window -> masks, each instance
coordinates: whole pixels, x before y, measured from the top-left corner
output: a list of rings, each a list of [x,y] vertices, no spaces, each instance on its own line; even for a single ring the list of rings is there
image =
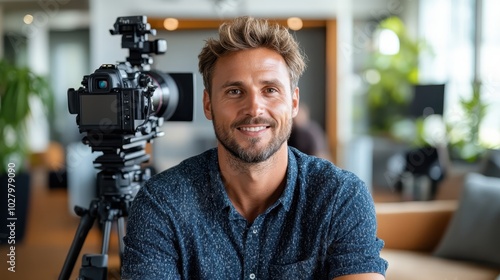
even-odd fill
[[[485,148],[500,148],[500,97],[499,93],[500,84],[500,31],[495,23],[498,19],[498,15],[494,13],[500,9],[500,2],[493,0],[421,0],[419,8],[419,35],[430,45],[431,53],[424,53],[420,60],[420,83],[446,83],[445,112],[444,119],[446,123],[461,123],[464,114],[460,104],[460,98],[470,99],[473,93],[473,82],[476,78],[482,85],[481,90],[481,100],[488,105],[485,118],[481,121],[479,133],[479,141]],[[476,7],[480,7],[477,14],[480,20],[476,21]],[[479,41],[475,40],[476,32],[481,36]],[[476,1],[481,4],[476,6]]]
[[[482,29],[479,50],[479,62],[478,77],[482,84],[482,97],[488,106],[488,110],[481,129],[481,136],[489,143],[496,148],[500,148],[500,30],[498,27],[498,12],[500,9],[500,2],[497,0],[484,0],[481,11],[482,15],[481,25]]]

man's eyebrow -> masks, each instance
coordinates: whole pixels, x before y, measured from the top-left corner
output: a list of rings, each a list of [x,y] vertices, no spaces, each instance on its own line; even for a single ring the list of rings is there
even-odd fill
[[[280,80],[276,79],[273,79],[269,80],[261,80],[260,82],[261,84],[270,85],[277,85],[278,87],[282,87],[284,86],[282,82]]]
[[[282,82],[278,79],[273,79],[267,80],[260,80],[259,83],[265,85],[275,85],[279,87],[283,87],[284,86]],[[239,87],[245,86],[243,85],[245,84],[241,81],[228,81],[223,84],[222,84],[221,88],[225,88],[234,86]]]
[[[243,86],[243,82],[239,81],[229,81],[222,84],[221,88],[225,88],[235,86],[239,87]]]

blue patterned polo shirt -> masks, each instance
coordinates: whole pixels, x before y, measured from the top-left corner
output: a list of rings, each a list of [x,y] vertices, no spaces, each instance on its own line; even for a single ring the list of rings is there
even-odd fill
[[[230,201],[221,179],[216,148],[184,161],[178,165],[154,176],[144,184],[132,203],[128,220],[122,271],[122,279],[251,279],[331,279],[342,275],[373,272],[385,274],[387,262],[378,256],[384,242],[376,237],[376,222],[373,202],[370,194],[363,182],[352,173],[342,170],[325,160],[306,155],[293,148],[289,148],[289,158],[286,176],[286,185],[280,198],[251,223],[238,213]]]

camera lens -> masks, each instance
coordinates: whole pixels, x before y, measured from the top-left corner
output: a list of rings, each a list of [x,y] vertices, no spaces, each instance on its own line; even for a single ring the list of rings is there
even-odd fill
[[[107,79],[98,79],[96,80],[97,88],[100,89],[107,89],[108,87],[108,83]]]
[[[152,98],[153,104],[153,115],[160,117],[160,116],[167,120],[174,114],[179,102],[179,90],[176,83],[173,78],[169,75],[158,71],[152,70],[152,71],[143,72],[151,77],[153,84],[157,87],[154,93]]]

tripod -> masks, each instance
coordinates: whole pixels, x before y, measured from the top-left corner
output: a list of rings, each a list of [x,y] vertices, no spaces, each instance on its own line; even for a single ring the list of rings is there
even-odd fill
[[[104,225],[101,254],[87,254],[82,257],[82,265],[78,279],[82,280],[93,279],[107,279],[108,250],[112,224],[117,220],[120,261],[120,266],[124,249],[123,238],[125,234],[125,219],[128,215],[129,206],[143,182],[150,178],[151,174],[149,169],[141,169],[140,164],[148,161],[149,157],[144,150],[146,143],[150,140],[149,135],[127,137],[119,136],[105,139],[99,138],[98,142],[92,141],[92,134],[84,137],[83,142],[90,145],[94,151],[102,151],[103,155],[98,157],[94,162],[101,170],[97,176],[97,187],[99,191],[98,197],[91,201],[88,210],[75,205],[75,212],[81,219],[58,280],[67,280],[70,276],[88,233],[96,220]]]

